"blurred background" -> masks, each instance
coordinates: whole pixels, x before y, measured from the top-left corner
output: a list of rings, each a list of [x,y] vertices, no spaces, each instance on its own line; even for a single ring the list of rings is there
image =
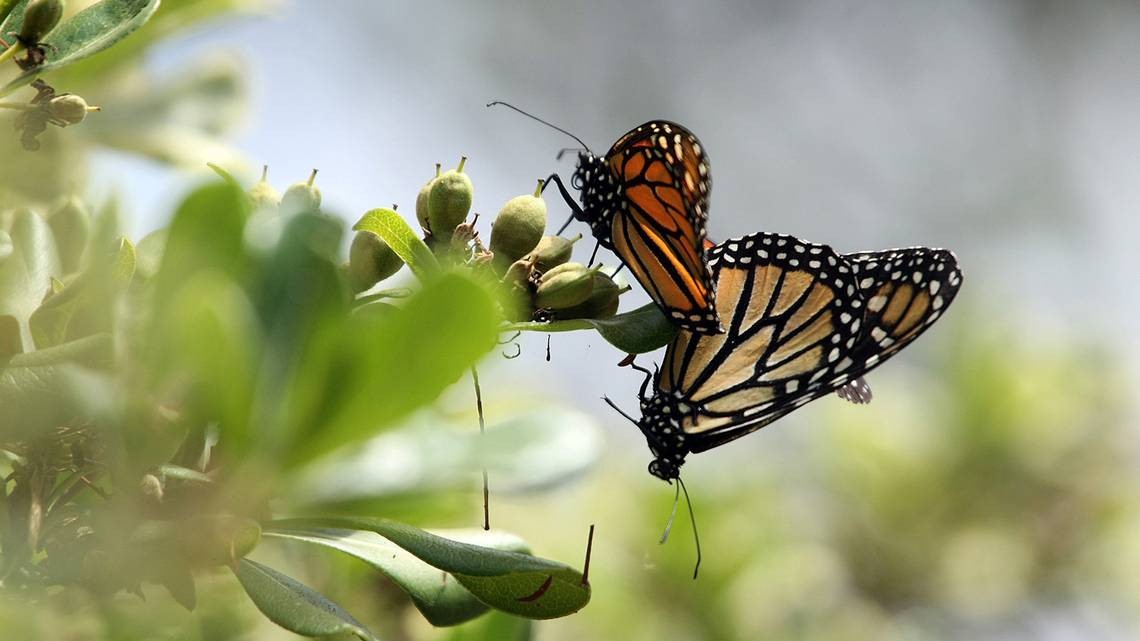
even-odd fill
[[[84,95],[107,110],[83,126],[113,145],[96,152],[90,183],[95,197],[118,193],[135,236],[165,224],[165,215],[213,160],[252,180],[263,162],[280,189],[318,167],[327,209],[352,222],[368,209],[399,203],[406,212],[437,161],[452,167],[463,154],[476,187],[475,208],[487,216],[554,170],[568,178],[574,160],[554,155],[573,140],[507,110],[484,108],[491,99],[506,100],[568,129],[601,153],[623,132],[651,118],[675,119],[697,133],[710,157],[714,180],[709,231],[714,240],[761,230],[793,234],[847,251],[917,245],[951,247],[965,268],[966,282],[955,308],[923,340],[870,377],[876,401],[864,408],[825,398],[749,438],[691,459],[685,469],[705,547],[701,578],[692,582],[693,547],[683,510],[668,544],[657,545],[674,493],[644,471],[650,457],[640,434],[599,400],[604,393],[634,411],[640,375],[615,366],[621,355],[590,333],[554,334],[547,363],[545,336],[523,336],[519,359],[490,358],[483,375],[488,418],[555,403],[586,413],[564,474],[544,474],[541,495],[532,484],[493,488],[492,523],[526,536],[540,554],[570,560],[582,554],[587,524],[597,523],[591,604],[576,616],[535,625],[536,639],[725,639],[1131,639],[1140,633],[1140,495],[1136,390],[1140,299],[1137,293],[1140,192],[1140,5],[1130,2],[756,2],[721,0],[699,3],[375,2],[340,0],[326,3],[278,2],[242,16],[211,21],[148,52],[147,71],[156,78],[187,78],[187,64],[206,74],[240,70],[209,121],[171,109],[210,136],[114,137],[116,87],[92,88]],[[348,562],[315,570],[315,581],[388,638],[482,638],[492,628],[484,621],[455,630],[433,630]],[[459,385],[441,403],[442,413],[470,418],[471,390]],[[474,524],[479,510],[474,493],[462,495],[455,522]],[[223,615],[224,590],[195,617],[241,620],[241,613]],[[570,214],[558,198],[548,197],[552,222]],[[250,635],[282,635],[269,625]],[[139,153],[179,163],[177,170]]]

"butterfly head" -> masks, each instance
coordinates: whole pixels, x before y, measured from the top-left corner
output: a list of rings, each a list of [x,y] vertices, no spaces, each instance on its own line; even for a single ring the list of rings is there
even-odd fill
[[[663,458],[658,458],[650,462],[648,469],[649,473],[658,478],[670,483],[675,479],[679,478],[679,466]]]
[[[670,394],[658,394],[642,402],[642,420],[639,427],[646,437],[650,450],[655,458],[649,465],[649,473],[668,482],[679,477],[679,471],[688,453],[685,433],[680,423],[682,416],[677,402]]]

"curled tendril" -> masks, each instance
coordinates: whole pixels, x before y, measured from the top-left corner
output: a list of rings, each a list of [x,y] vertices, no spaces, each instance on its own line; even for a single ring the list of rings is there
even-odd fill
[[[513,345],[516,349],[514,355],[510,355],[504,350],[501,355],[508,360],[512,360],[520,356],[522,351],[521,346],[516,342],[511,342],[510,345]]]

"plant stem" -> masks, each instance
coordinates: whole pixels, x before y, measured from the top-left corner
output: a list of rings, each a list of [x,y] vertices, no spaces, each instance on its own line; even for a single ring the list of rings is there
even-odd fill
[[[25,49],[24,45],[18,41],[9,47],[0,54],[0,64],[4,63],[20,53]]]
[[[473,365],[471,371],[476,397],[477,409],[481,439],[485,433],[485,423],[481,391],[477,370]],[[483,511],[484,519],[483,530],[490,530],[489,519],[489,490],[487,470],[485,464],[482,471],[483,491]]]

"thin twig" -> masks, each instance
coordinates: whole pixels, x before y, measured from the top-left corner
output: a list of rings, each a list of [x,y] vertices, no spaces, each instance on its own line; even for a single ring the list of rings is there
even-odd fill
[[[481,439],[485,433],[485,421],[484,416],[481,389],[477,369],[472,365],[471,370],[475,393]],[[484,519],[483,530],[490,530],[489,519],[489,493],[488,474],[485,464],[482,471],[483,491],[483,511]]]

